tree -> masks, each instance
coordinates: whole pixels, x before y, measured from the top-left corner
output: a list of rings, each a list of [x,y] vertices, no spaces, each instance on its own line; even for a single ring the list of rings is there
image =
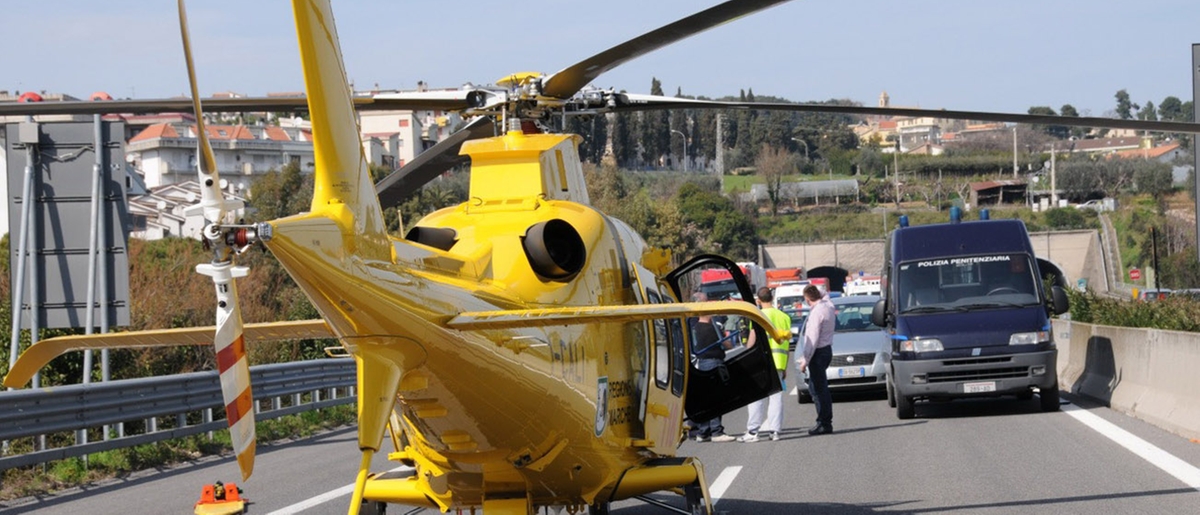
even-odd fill
[[[1064,117],[1079,117],[1080,115],[1076,108],[1070,104],[1064,104],[1060,109],[1060,115]],[[1081,127],[1070,127],[1068,131],[1071,137],[1078,139],[1082,138],[1086,134],[1087,130]]]
[[[751,110],[739,110],[734,121],[736,128],[734,148],[740,152],[730,153],[730,157],[739,158],[729,163],[730,168],[748,166],[753,163],[757,147],[755,147],[751,128],[759,112]],[[755,102],[753,91],[741,92],[740,99],[745,102]]]
[[[583,140],[580,144],[578,150],[581,161],[599,163],[603,157],[607,143],[608,131],[607,116],[572,116],[567,119],[565,131],[574,134],[581,136]]]
[[[857,152],[852,162],[856,166],[856,175],[865,175],[871,177],[882,174],[885,164],[882,153],[875,147],[864,147]]]
[[[1153,102],[1147,101],[1145,105],[1138,111],[1138,120],[1157,121],[1157,112]]]
[[[279,170],[270,170],[251,184],[250,204],[255,209],[254,218],[260,220],[269,220],[281,218],[306,211],[310,208],[313,191],[313,176],[303,174],[297,164],[289,162]]]
[[[1136,104],[1132,103],[1129,94],[1125,89],[1120,89],[1115,95],[1117,103],[1116,112],[1119,118],[1128,120],[1133,118],[1133,111],[1140,107]]]
[[[628,168],[639,168],[641,155],[640,144],[641,134],[639,124],[639,113],[624,112],[615,114],[615,121],[610,128],[612,134],[614,158],[620,166]]]
[[[1059,139],[1064,139],[1068,136],[1069,132],[1066,126],[1058,125],[1048,125],[1034,124],[1033,128],[1050,136]],[[1050,106],[1034,106],[1029,108],[1028,114],[1032,115],[1049,116],[1059,116]]]
[[[589,194],[591,205],[600,211],[611,214],[616,213],[621,203],[628,194],[628,187],[624,178],[619,172],[614,164],[603,164],[599,166],[589,163],[584,163],[582,167]]]
[[[660,167],[665,157],[670,151],[670,141],[672,135],[669,124],[669,113],[664,110],[654,110],[640,113],[644,122],[642,137],[641,141],[645,151],[644,158],[650,161],[652,167]],[[661,83],[657,78],[652,78],[651,95],[663,96],[664,94]]]
[[[1156,198],[1160,197],[1172,189],[1172,177],[1170,164],[1147,160],[1138,160],[1133,168],[1133,180],[1139,193],[1147,193]]]
[[[1178,97],[1172,96],[1168,96],[1162,101],[1158,107],[1158,118],[1165,121],[1180,121],[1185,119],[1183,111],[1183,103]]]
[[[783,177],[793,170],[793,161],[784,149],[764,143],[755,161],[755,165],[758,175],[764,179],[773,217],[777,214]]]
[[[1129,161],[1121,160],[1096,161],[1093,165],[1096,172],[1097,186],[1096,191],[1100,192],[1107,197],[1115,197],[1133,182],[1134,166],[1131,166]]]
[[[743,213],[738,211],[731,200],[719,194],[714,180],[711,183],[702,187],[700,183],[690,182],[681,186],[675,196],[674,202],[685,226],[692,226],[710,242],[707,246],[698,246],[683,250],[697,254],[707,252],[722,254],[737,260],[747,260],[756,258],[757,233],[752,219]]]
[[[1066,197],[1075,200],[1085,199],[1093,194],[1099,187],[1098,178],[1099,174],[1095,172],[1096,163],[1089,161],[1068,161],[1058,165],[1056,181],[1057,187],[1063,191]]]

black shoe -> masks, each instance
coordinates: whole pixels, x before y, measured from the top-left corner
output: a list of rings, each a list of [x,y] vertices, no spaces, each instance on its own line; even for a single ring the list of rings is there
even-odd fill
[[[830,434],[833,432],[831,425],[818,425],[808,431],[808,434],[815,436],[815,435]]]

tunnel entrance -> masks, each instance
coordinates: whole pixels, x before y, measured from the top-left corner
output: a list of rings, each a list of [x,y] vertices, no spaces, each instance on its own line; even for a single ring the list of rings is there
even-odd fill
[[[840,267],[828,266],[821,266],[809,270],[807,274],[808,279],[819,277],[828,279],[829,288],[831,292],[843,292],[845,281],[848,271]]]

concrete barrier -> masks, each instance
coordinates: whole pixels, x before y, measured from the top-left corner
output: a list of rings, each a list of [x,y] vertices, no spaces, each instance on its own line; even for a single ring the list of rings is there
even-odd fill
[[[1055,320],[1053,329],[1059,348],[1058,372],[1061,389],[1101,402],[1113,409],[1147,421],[1155,425],[1189,438],[1200,438],[1200,333],[1106,326]]]

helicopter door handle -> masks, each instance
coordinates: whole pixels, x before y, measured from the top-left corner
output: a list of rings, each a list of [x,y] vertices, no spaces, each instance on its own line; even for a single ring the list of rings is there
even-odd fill
[[[662,404],[656,403],[647,403],[647,412],[661,417],[666,417],[670,416],[670,412],[668,408]]]

